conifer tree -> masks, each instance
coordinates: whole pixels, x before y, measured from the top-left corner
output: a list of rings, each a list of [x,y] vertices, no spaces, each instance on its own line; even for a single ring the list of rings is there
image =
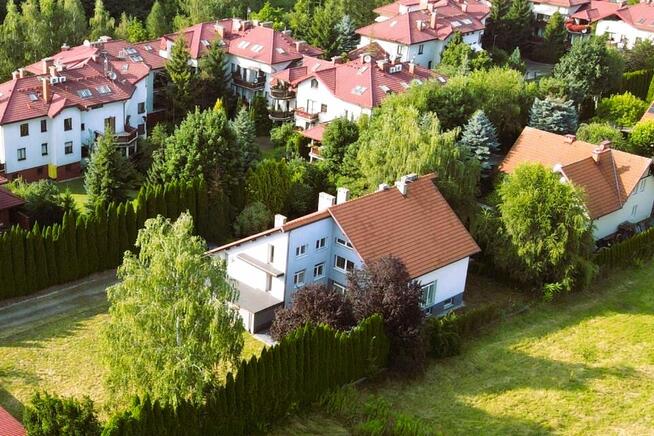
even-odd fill
[[[230,83],[229,71],[227,67],[227,62],[224,50],[216,40],[210,47],[207,53],[200,59],[199,70],[199,77],[202,96],[202,107],[208,107],[216,102],[220,99],[222,104],[230,108],[233,106],[233,99],[229,90],[228,84]]]
[[[25,261],[26,279],[25,294],[31,293],[37,290],[37,273],[38,275],[37,267],[35,240],[34,236],[32,232],[26,232],[23,237],[25,242]]]
[[[91,273],[96,272],[101,270],[98,251],[97,240],[96,236],[97,224],[97,219],[91,218],[86,221],[85,230],[87,242],[88,259],[87,264],[88,272]]]
[[[90,18],[89,23],[90,39],[94,41],[99,39],[102,36],[114,36],[115,20],[111,17],[109,13],[105,8],[102,0],[95,0],[94,15]]]
[[[173,121],[175,122],[184,117],[190,108],[193,100],[193,77],[191,69],[189,65],[190,55],[186,48],[186,42],[184,36],[180,34],[172,45],[170,60],[166,63],[166,71],[170,80],[167,91],[169,99],[173,112]]]
[[[325,0],[322,5],[316,8],[311,19],[311,26],[309,30],[309,42],[313,45],[322,48],[328,57],[336,54],[337,34],[336,30],[341,14],[339,0]]]
[[[44,236],[44,242],[46,250],[46,259],[49,275],[49,284],[56,284],[60,282],[60,271],[56,259],[56,253],[55,240],[54,227],[50,226],[46,228]]]
[[[514,47],[525,48],[530,41],[533,32],[534,24],[534,15],[532,9],[530,0],[513,0],[506,16],[507,20],[510,24],[511,28],[511,46]]]
[[[565,52],[568,32],[564,26],[564,17],[557,11],[552,15],[545,28],[543,36],[543,43],[541,47],[541,56],[545,62],[557,63],[559,59]]]
[[[575,107],[574,102],[570,100],[566,101],[551,97],[547,97],[543,99],[536,98],[530,111],[529,126],[550,132],[560,134],[574,133],[577,129],[577,113]]]
[[[147,17],[145,26],[148,34],[148,38],[155,39],[160,37],[170,31],[170,27],[166,19],[163,7],[162,7],[160,2],[156,0],[153,4],[150,12]]]
[[[76,244],[78,277],[84,277],[94,272],[89,269],[89,256],[90,256],[88,248],[88,233],[87,218],[81,215],[77,217],[76,226]]]
[[[508,67],[521,72],[524,72],[526,67],[525,63],[522,59],[520,48],[516,47],[511,54],[507,60],[507,65]]]
[[[42,232],[40,227],[37,222],[32,230],[34,237],[35,257],[37,266],[36,281],[37,279],[36,289],[45,289],[50,283],[48,271],[48,266],[45,246]],[[0,294],[1,296],[1,289]]]
[[[231,126],[234,132],[241,154],[244,168],[243,169],[245,173],[254,163],[260,159],[261,153],[259,146],[255,141],[256,139],[256,128],[252,117],[246,108],[241,108],[238,113],[235,119],[231,122]]]
[[[80,0],[63,0],[63,16],[65,17],[62,34],[64,36],[63,41],[67,43],[71,46],[81,43],[87,34],[88,30],[87,21],[83,6]]]
[[[12,296],[22,295],[26,288],[27,283],[25,265],[26,265],[25,250],[25,244],[22,232],[18,227],[14,227],[12,231],[12,256],[14,279],[13,294],[9,294]]]
[[[510,22],[507,17],[511,4],[511,0],[492,0],[489,15],[486,22],[486,28],[483,35],[484,41],[484,48],[488,49],[497,47],[503,49],[510,47],[511,41],[511,33]]]
[[[22,17],[14,0],[9,0],[6,4],[6,13],[0,32],[0,76],[3,77],[11,76],[11,72],[24,64],[26,51],[24,34],[25,30],[22,21]]]
[[[335,50],[337,54],[346,53],[356,48],[359,38],[356,33],[356,26],[350,15],[345,14],[335,26],[336,40],[336,48]]]

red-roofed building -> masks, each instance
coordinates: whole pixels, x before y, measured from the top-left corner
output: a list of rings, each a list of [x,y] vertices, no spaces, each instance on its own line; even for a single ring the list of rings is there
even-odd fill
[[[573,38],[577,35],[585,36],[591,34],[591,25],[613,14],[624,5],[623,4],[606,0],[593,0],[580,6],[578,10],[567,19],[565,25],[568,30],[573,36]]]
[[[156,107],[157,74],[163,69],[165,60],[159,56],[151,43],[132,44],[103,37],[98,41],[71,48],[64,45],[59,53],[14,72],[11,80],[0,85],[0,177],[11,179],[18,177],[31,181],[47,177],[60,180],[80,176],[83,148],[91,148],[98,137],[104,134],[108,127],[113,131],[116,143],[126,155],[135,153],[138,136],[146,135],[146,118],[161,109]]]
[[[439,314],[462,305],[470,256],[479,252],[479,248],[439,191],[433,175],[418,177],[412,175],[403,177],[393,188],[382,184],[377,192],[350,201],[348,189],[339,188],[336,197],[322,192],[319,197],[318,211],[287,223],[284,216],[276,215],[274,228],[212,250],[208,253],[226,260],[228,274],[240,291],[238,304],[240,313],[247,329],[252,332],[263,328],[271,322],[278,307],[291,305],[294,293],[301,287],[310,283],[326,284],[344,293],[347,288],[347,273],[388,254],[396,256],[404,263],[410,276],[423,286],[423,307],[427,313]]]
[[[199,58],[210,48],[211,44],[217,43],[224,47],[228,57],[228,67],[232,75],[232,91],[249,102],[256,93],[268,96],[270,92],[270,82],[273,74],[284,70],[305,56],[319,56],[322,51],[303,42],[293,39],[288,32],[280,32],[260,23],[235,18],[194,25],[179,32],[162,37],[160,43],[160,55],[169,58],[174,41],[183,33],[191,58],[192,65],[197,67]]]
[[[1,407],[0,408],[0,436],[25,436],[26,432],[24,428],[18,420],[17,420]]]
[[[597,22],[596,31],[596,35],[608,35],[609,41],[619,48],[632,48],[638,40],[650,40],[654,41],[654,5],[648,2],[644,2],[632,5],[626,5],[605,16]]]
[[[17,209],[25,203],[23,199],[0,187],[0,232],[1,232],[9,228],[18,221],[15,216]]]
[[[389,56],[397,57],[400,62],[412,62],[430,69],[440,62],[441,54],[454,32],[461,33],[464,41],[475,50],[481,50],[481,40],[485,27],[485,21],[490,11],[489,1],[481,0],[458,1],[452,0],[400,0],[394,3],[379,8],[374,11],[380,15],[374,23],[358,29],[357,33],[361,36],[360,47],[375,43],[382,47]]]

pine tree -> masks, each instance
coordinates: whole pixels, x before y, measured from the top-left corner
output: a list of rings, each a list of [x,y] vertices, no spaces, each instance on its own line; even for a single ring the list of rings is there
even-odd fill
[[[77,262],[78,257],[77,252],[76,229],[76,217],[72,212],[68,212],[64,217],[63,224],[63,230],[66,241],[68,256],[68,263],[67,267],[68,275],[67,280],[69,281],[74,280],[80,277],[79,266]]]
[[[336,53],[347,53],[356,48],[359,38],[356,33],[356,26],[350,15],[345,14],[335,26],[336,40]]]
[[[339,0],[325,0],[322,5],[315,9],[311,22],[311,26],[309,30],[309,42],[313,45],[321,48],[325,51],[325,56],[329,57],[337,54],[336,50],[337,38],[336,28],[341,14]]]
[[[256,132],[258,136],[268,136],[272,127],[271,119],[270,121],[266,98],[260,95],[256,95],[251,102],[251,115],[256,127]]]
[[[120,265],[123,260],[123,255],[126,250],[130,249],[130,242],[128,233],[127,216],[127,210],[132,208],[129,203],[121,203],[117,209],[118,221],[118,237],[117,241],[118,249],[117,264]]]
[[[492,0],[489,17],[487,18],[485,31],[483,36],[484,40],[483,44],[484,48],[488,49],[497,47],[503,49],[510,47],[511,41],[511,33],[510,22],[507,17],[511,4],[511,0]]]
[[[126,222],[127,239],[128,243],[125,249],[133,250],[134,243],[135,243],[138,232],[137,221],[137,215],[135,211],[134,207],[132,203],[127,203],[125,212],[126,216],[125,220]]]
[[[109,13],[105,8],[102,0],[95,0],[94,15],[90,18],[89,23],[90,37],[93,41],[97,40],[102,36],[113,36],[115,27],[115,20],[111,17]]]
[[[557,10],[551,17],[544,30],[543,39],[543,43],[540,48],[541,56],[545,62],[557,63],[559,59],[565,52],[568,32],[564,26],[564,18]]]
[[[200,59],[199,70],[200,87],[202,91],[202,107],[208,107],[212,104],[216,103],[220,99],[222,104],[230,108],[233,106],[233,100],[227,84],[230,83],[229,72],[224,50],[217,41],[210,46],[207,53]]]
[[[534,15],[532,9],[530,0],[513,0],[506,16],[507,20],[510,24],[512,36],[511,41],[511,46],[524,49],[529,43],[533,32],[534,24]]]
[[[253,120],[248,110],[244,108],[241,108],[234,120],[231,122],[231,126],[234,131],[242,157],[245,172],[257,161],[261,158],[261,153],[258,144],[255,142],[256,138],[256,128]]]
[[[180,34],[173,44],[171,51],[171,56],[169,60],[166,64],[166,69],[170,82],[168,88],[168,95],[173,112],[173,121],[183,118],[190,108],[193,98],[192,92],[193,86],[193,76],[189,65],[190,55],[187,50],[184,36]]]
[[[529,126],[554,133],[563,134],[572,133],[576,132],[578,119],[575,107],[574,102],[570,100],[566,101],[552,97],[548,97],[542,100],[538,98],[535,99],[530,111]]]
[[[146,19],[146,28],[148,35],[149,39],[155,39],[160,37],[170,31],[170,28],[166,19],[163,8],[158,0],[153,3],[152,8]]]
[[[496,130],[483,111],[477,110],[471,117],[463,129],[459,144],[471,151],[473,155],[477,157],[481,163],[483,168],[487,170],[490,169],[489,159],[491,152],[499,149],[499,143]]]
[[[76,45],[82,42],[84,38],[88,33],[87,21],[83,6],[80,0],[64,0],[63,5],[63,11],[65,19],[63,28],[64,42],[67,42],[71,46]]]

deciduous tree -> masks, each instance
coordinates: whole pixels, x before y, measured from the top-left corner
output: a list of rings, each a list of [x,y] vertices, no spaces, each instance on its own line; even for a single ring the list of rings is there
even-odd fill
[[[89,37],[94,41],[98,39],[102,36],[113,36],[115,27],[115,20],[111,17],[109,13],[105,8],[102,0],[96,0],[95,3],[93,16],[89,19],[89,27],[90,33]]]

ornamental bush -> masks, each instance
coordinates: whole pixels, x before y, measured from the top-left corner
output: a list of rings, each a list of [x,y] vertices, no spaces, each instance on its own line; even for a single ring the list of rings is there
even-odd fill
[[[646,102],[638,98],[629,92],[623,94],[619,94],[600,100],[596,112],[598,119],[611,123],[619,127],[630,127],[637,123],[647,109],[648,106]]]

